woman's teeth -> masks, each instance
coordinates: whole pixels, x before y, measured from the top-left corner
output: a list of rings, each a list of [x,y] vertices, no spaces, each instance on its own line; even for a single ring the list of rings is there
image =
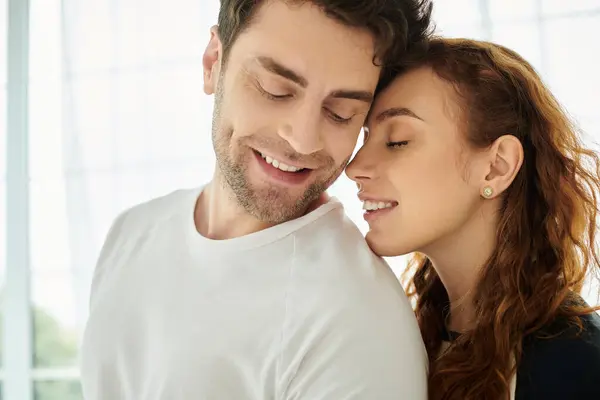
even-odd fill
[[[363,204],[363,209],[369,211],[373,211],[381,209],[390,208],[394,206],[394,203],[390,202],[386,202],[364,201]]]

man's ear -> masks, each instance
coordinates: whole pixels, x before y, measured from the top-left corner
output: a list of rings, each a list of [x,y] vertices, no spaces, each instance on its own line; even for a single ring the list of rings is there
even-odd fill
[[[204,52],[202,61],[203,63],[203,80],[204,84],[203,87],[206,94],[210,95],[215,93],[219,78],[223,51],[222,48],[222,44],[218,32],[218,26],[214,25],[210,30],[210,40]]]

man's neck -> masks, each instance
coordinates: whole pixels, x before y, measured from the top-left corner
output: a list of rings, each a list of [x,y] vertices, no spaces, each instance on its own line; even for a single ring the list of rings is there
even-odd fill
[[[270,225],[258,220],[244,210],[235,199],[235,195],[231,191],[226,184],[215,177],[204,189],[198,199],[195,207],[194,218],[197,231],[203,236],[215,240],[224,240],[244,236],[270,227]]]
[[[196,203],[194,214],[194,218],[196,229],[203,236],[215,240],[224,240],[244,236],[270,227],[274,225],[260,221],[246,211],[237,201],[234,194],[229,187],[218,174],[215,174],[213,180],[205,187]],[[323,205],[329,201],[330,197],[327,193],[323,193],[305,212],[308,213]]]

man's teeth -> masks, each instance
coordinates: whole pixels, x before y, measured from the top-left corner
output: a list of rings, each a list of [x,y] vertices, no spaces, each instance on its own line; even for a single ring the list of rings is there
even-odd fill
[[[262,158],[265,159],[266,162],[274,167],[287,172],[296,172],[302,170],[302,168],[298,168],[293,166],[290,166],[284,163],[274,159],[261,153]]]
[[[395,205],[391,202],[384,202],[364,201],[363,204],[363,209],[365,210],[372,211],[386,208],[390,208]]]

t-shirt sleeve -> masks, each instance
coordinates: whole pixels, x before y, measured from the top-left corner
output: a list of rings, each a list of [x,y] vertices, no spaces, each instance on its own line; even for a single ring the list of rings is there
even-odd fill
[[[362,307],[358,306],[354,312],[341,313],[324,329],[314,336],[309,350],[305,352],[297,369],[280,399],[285,400],[394,400],[400,399],[427,400],[427,355],[411,310],[391,307],[385,309]]]
[[[128,212],[122,212],[113,222],[110,227],[100,251],[94,271],[91,288],[90,297],[90,307],[92,307],[98,290],[107,271],[115,261],[115,257],[118,256],[121,238]]]

